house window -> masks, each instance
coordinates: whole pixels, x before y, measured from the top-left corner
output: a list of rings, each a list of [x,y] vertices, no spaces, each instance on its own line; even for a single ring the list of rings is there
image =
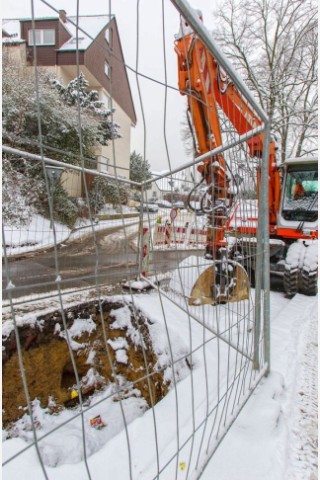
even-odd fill
[[[112,106],[111,97],[109,95],[105,95],[104,101],[105,107],[110,110],[111,110]]]
[[[112,77],[111,76],[111,68],[108,62],[106,60],[105,62],[105,73],[108,78]]]
[[[108,173],[109,169],[109,167],[110,159],[102,155],[99,155],[96,157],[97,161],[97,170],[101,172]]]
[[[106,91],[101,89],[99,96],[100,101],[103,102],[105,108],[110,110],[112,107],[112,101],[110,96]]]
[[[112,29],[108,28],[105,31],[105,38],[108,43],[111,48],[112,46]]]
[[[55,45],[55,30],[53,29],[30,29],[28,32],[28,44],[32,46],[33,44],[34,46],[34,36],[35,38],[35,45]]]

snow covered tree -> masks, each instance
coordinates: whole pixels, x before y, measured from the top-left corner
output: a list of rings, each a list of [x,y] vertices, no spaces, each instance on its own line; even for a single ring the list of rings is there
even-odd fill
[[[299,0],[226,0],[221,8],[214,14],[216,22],[215,37],[256,96],[261,105],[271,118],[272,130],[280,141],[282,160],[287,157],[313,153],[317,148],[317,44],[317,6],[314,0],[307,1]]]
[[[44,154],[68,163],[79,163],[79,134],[77,112],[64,104],[61,100],[57,91],[51,86],[45,73],[39,73],[39,88],[37,94],[35,87],[34,69],[18,64],[5,56],[3,63],[3,107],[2,111],[3,127],[3,144],[39,154],[39,124],[41,133],[41,138]],[[16,155],[5,154],[6,166],[3,171],[3,185],[6,193],[3,203],[3,212],[10,223],[26,223],[27,219],[22,216],[10,214],[15,208],[15,204],[25,205],[26,212],[35,212],[49,216],[49,198],[50,192],[47,191],[43,167],[41,163],[27,160]],[[71,225],[74,221],[74,212],[67,194],[59,183],[55,192],[54,207],[56,218]],[[83,155],[93,158],[94,147],[96,143],[95,126],[89,118],[85,118],[82,125],[83,139]],[[10,179],[15,179],[19,184],[12,190]]]
[[[152,178],[152,175],[150,171],[150,165],[148,161],[143,159],[143,157],[139,154],[134,151],[132,152],[130,156],[130,180],[138,182],[143,182]]]
[[[119,130],[120,126],[116,123],[112,121],[112,114],[115,110],[106,109],[102,101],[99,100],[99,93],[95,90],[89,90],[89,83],[82,72],[78,76],[70,82],[65,88],[56,78],[51,80],[52,85],[55,86],[64,102],[67,105],[75,108],[80,105],[81,112],[93,116],[97,121],[96,141],[102,145],[108,145],[112,139],[120,138]]]
[[[33,69],[12,63],[5,63],[3,67],[3,108],[2,112],[3,124],[3,143],[12,146],[16,146],[27,151],[39,153],[39,123],[41,130],[41,139],[46,155],[52,154],[52,148],[54,148],[54,158],[69,163],[79,163],[78,156],[80,152],[79,141],[79,132],[78,117],[76,109],[69,107],[62,102],[57,91],[50,85],[45,74],[39,74],[39,90],[37,95],[35,88],[35,82]],[[94,158],[94,148],[96,144],[97,130],[96,122],[88,116],[83,116],[81,124],[83,155],[90,158]]]
[[[90,93],[87,89],[87,83],[83,76],[80,79],[80,99],[80,109],[81,125],[79,125],[79,112],[74,103],[65,101],[59,89],[55,87],[47,72],[43,71],[38,71],[38,93],[35,87],[34,69],[17,63],[10,56],[5,54],[3,60],[3,107],[2,111],[3,127],[3,144],[39,154],[39,144],[41,131],[41,142],[44,154],[69,164],[78,164],[82,162],[79,156],[81,150],[84,157],[94,160],[97,144],[106,145],[111,139],[119,137],[118,126],[111,121],[112,112],[102,108],[102,104],[97,99],[97,92]],[[24,160],[13,155],[6,155],[7,160],[12,162],[11,167],[15,170],[20,182],[25,183],[26,199],[27,204],[35,208],[37,212],[48,215],[48,195],[44,178],[43,168],[40,163]],[[54,205],[55,213],[59,215],[59,219],[71,225],[75,218],[75,206],[59,183],[55,192]],[[9,200],[10,192],[14,195],[7,175],[12,175],[11,169],[6,168],[3,173],[6,190],[4,209],[11,208]],[[70,85],[67,99],[76,95]],[[82,142],[82,149],[80,149],[80,131]],[[73,81],[73,86],[79,81]],[[85,162],[85,166],[92,166]]]
[[[89,82],[85,78],[84,74],[81,72],[78,77],[69,82],[69,84],[65,87],[56,79],[52,79],[51,84],[56,87],[64,101],[67,105],[72,106],[77,106],[79,101],[81,109],[89,109],[94,111],[102,108],[103,104],[99,99],[99,93],[95,90],[89,90]]]
[[[106,201],[112,203],[114,207],[120,204],[125,204],[127,201],[127,188],[121,183],[114,181],[107,181],[106,184],[105,193],[105,197]]]
[[[39,70],[38,77],[39,88],[37,93],[35,89],[34,69],[16,63],[9,58],[4,58],[3,65],[3,135],[4,143],[13,146],[19,146],[25,150],[39,152],[39,118],[41,129],[41,139],[46,155],[54,149],[54,158],[73,164],[80,162],[79,158],[80,148],[79,139],[81,131],[83,157],[95,159],[96,144],[107,145],[111,140],[119,137],[119,125],[112,122],[112,111],[103,108],[103,104],[98,99],[98,92],[88,90],[88,83],[82,74],[64,87],[56,80],[49,77],[48,73]],[[79,126],[78,97],[80,101],[81,124]],[[79,86],[79,96],[77,90]]]

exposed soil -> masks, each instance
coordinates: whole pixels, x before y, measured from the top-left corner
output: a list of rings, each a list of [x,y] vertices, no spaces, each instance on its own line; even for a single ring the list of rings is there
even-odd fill
[[[132,342],[132,331],[128,335],[128,328],[113,328],[114,318],[112,311],[122,308],[125,304],[105,301],[101,306],[101,310],[96,302],[85,303],[65,310],[64,315],[68,331],[76,319],[91,319],[95,324],[96,328],[90,332],[85,332],[73,339],[77,344],[77,348],[72,351],[81,386],[81,394],[84,399],[111,382],[121,384],[114,398],[116,402],[120,396],[130,394],[129,390],[139,390],[150,406],[163,398],[168,391],[169,385],[163,380],[163,372],[156,370],[157,357],[154,353],[148,327],[149,320],[142,316],[140,312],[133,311],[132,306],[128,305],[130,309],[132,326],[145,347]],[[43,407],[54,404],[53,411],[74,406],[79,402],[79,396],[74,396],[77,383],[73,363],[66,339],[61,335],[65,330],[61,312],[56,311],[46,315],[39,316],[35,326],[26,325],[18,328],[21,347],[23,364],[30,400],[38,399]],[[3,341],[3,421],[5,427],[15,421],[25,413],[27,403],[19,364],[15,331]],[[128,359],[126,363],[117,360],[115,351],[105,340],[117,340],[121,336],[127,343],[126,354]],[[94,382],[88,381],[90,368],[95,370]]]

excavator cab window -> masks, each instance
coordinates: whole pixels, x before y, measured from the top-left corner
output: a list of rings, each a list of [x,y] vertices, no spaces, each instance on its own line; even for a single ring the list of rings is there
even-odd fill
[[[296,166],[289,166],[286,173],[282,215],[285,220],[302,221],[316,221],[318,216],[318,173],[317,168],[313,165],[302,166],[298,165]]]

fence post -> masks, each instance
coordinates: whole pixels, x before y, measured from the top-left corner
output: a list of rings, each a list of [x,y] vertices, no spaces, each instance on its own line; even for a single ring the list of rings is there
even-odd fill
[[[269,204],[269,190],[268,186],[269,170],[269,161],[268,163],[270,144],[270,131],[271,133],[270,120],[265,124],[264,147],[261,185],[261,198],[264,209],[263,210],[264,225],[263,232],[263,286],[264,298],[263,311],[264,315],[263,330],[264,352],[264,357],[265,361],[268,365],[266,376],[270,373],[271,366],[270,343],[270,250],[269,225],[268,218],[269,212],[267,207]]]

